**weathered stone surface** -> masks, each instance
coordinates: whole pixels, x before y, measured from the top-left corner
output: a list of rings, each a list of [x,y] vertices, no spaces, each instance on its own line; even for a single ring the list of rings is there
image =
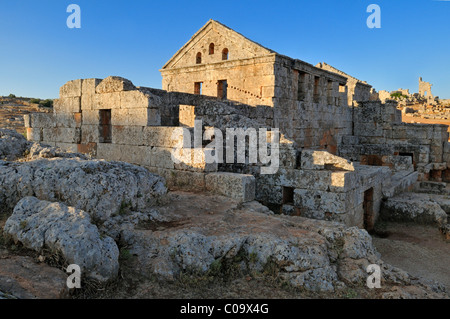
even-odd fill
[[[140,108],[134,108],[130,109],[113,109],[111,117],[111,124],[119,126],[156,126],[161,125],[161,115],[158,109]]]
[[[100,121],[99,110],[83,110],[82,113],[82,125],[97,125],[97,127],[100,123]]]
[[[103,80],[97,85],[96,89],[96,93],[107,93],[125,91],[135,90],[136,88],[131,81],[128,80],[124,78],[116,76],[109,76]]]
[[[82,92],[82,82],[83,81],[80,79],[69,81],[63,85],[60,89],[60,97],[80,97]]]
[[[421,291],[431,292],[431,288],[383,262],[374,248],[370,237],[366,231],[354,227],[348,228],[338,223],[311,220],[300,217],[275,215],[256,202],[241,204],[235,200],[218,196],[197,195],[178,192],[172,194],[168,203],[139,221],[136,228],[128,223],[119,231],[121,237],[129,246],[129,250],[136,258],[136,267],[145,275],[155,274],[159,277],[172,280],[184,272],[200,274],[210,271],[226,271],[226,267],[234,267],[242,272],[260,272],[270,267],[293,285],[311,291],[337,291],[353,285],[365,285],[367,277],[366,266],[374,263],[382,266],[382,285],[395,283],[399,286],[408,286],[413,284]]]
[[[0,159],[9,160],[15,160],[21,157],[23,157],[25,152],[28,148],[30,144],[24,137],[24,136],[16,132],[16,131],[4,129],[0,129]]]
[[[81,126],[82,114],[80,113],[58,113],[53,115],[51,119],[53,123],[53,126],[47,125],[41,126],[44,128],[54,127],[71,128],[77,128]]]
[[[43,142],[53,142],[72,143],[77,144],[81,142],[81,128],[67,128],[59,127],[57,128],[43,128]]]
[[[39,200],[34,197],[24,197],[15,207],[13,213],[6,222],[4,229],[5,235],[13,239],[16,243],[20,242],[26,247],[39,252],[45,247],[55,254],[61,253],[68,263],[79,265],[83,274],[100,281],[107,281],[116,277],[119,269],[119,250],[113,239],[109,237],[101,237],[97,227],[91,223],[91,218],[86,212],[63,204]]]
[[[50,113],[32,113],[28,115],[30,120],[30,127],[33,128],[49,128],[56,127],[56,123],[61,122],[65,119],[61,115],[58,119],[54,114]]]
[[[69,291],[66,283],[67,279],[67,275],[62,270],[43,264],[37,264],[31,257],[19,256],[0,256],[0,299],[2,299],[2,292],[5,293],[4,298],[35,299],[60,299],[69,297]]]
[[[139,90],[135,90],[131,91],[125,91],[121,92],[121,108],[127,109],[132,108],[156,108],[162,104],[161,98],[153,94],[143,92]]]
[[[43,137],[43,129],[41,128],[27,128],[27,140],[35,142],[39,142],[42,141]]]
[[[93,102],[92,100],[93,105],[91,109],[93,110],[110,109],[118,109],[120,108],[121,100],[121,96],[120,92],[111,92],[107,93],[97,94],[93,96]]]
[[[92,78],[88,79],[83,79],[82,82],[82,90],[81,88],[82,95],[92,95],[96,93],[96,88],[102,81],[102,79],[95,78]]]
[[[162,178],[151,173],[144,168],[122,162],[109,162],[97,160],[83,160],[79,158],[51,158],[19,163],[0,163],[0,203],[6,211],[11,210],[21,198],[28,196],[34,196],[42,200],[58,201],[83,210],[99,221],[105,221],[112,215],[119,213],[124,205],[135,210],[144,210],[153,205],[162,196],[167,192]]]
[[[171,190],[180,190],[191,191],[196,192],[205,191],[205,173],[200,172],[186,171],[181,171],[151,166],[145,166],[148,170],[152,172],[165,178],[167,183],[167,187]]]
[[[380,218],[384,220],[397,221],[412,221],[425,224],[434,224],[439,226],[443,226],[447,224],[447,214],[438,203],[432,200],[427,196],[419,196],[422,194],[412,193],[404,193],[391,198],[382,203],[380,214]]]
[[[303,150],[301,154],[301,169],[322,169],[326,168],[331,169],[339,169],[348,171],[352,171],[355,169],[352,163],[349,161],[324,151]]]
[[[100,129],[99,125],[93,125],[83,124],[81,127],[81,140],[80,142],[84,144],[91,143],[98,143],[99,141],[100,133]]]
[[[244,202],[253,201],[255,198],[255,179],[253,175],[248,175],[232,173],[220,172],[215,173],[206,174],[205,179],[206,189],[211,192],[220,195],[232,198],[239,201]]]
[[[61,113],[77,113],[81,112],[81,101],[80,97],[63,97],[62,95],[59,99],[55,99],[53,107],[55,115],[56,114]]]
[[[73,158],[88,159],[85,155],[77,153],[71,152],[67,152],[67,151],[57,147],[53,147],[45,144],[33,143],[29,148],[28,154],[26,158],[27,161],[34,160],[44,158]]]

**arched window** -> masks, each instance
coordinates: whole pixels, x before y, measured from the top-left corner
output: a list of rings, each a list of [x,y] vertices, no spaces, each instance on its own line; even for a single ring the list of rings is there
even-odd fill
[[[215,54],[214,53],[214,43],[210,43],[209,48],[209,55]]]
[[[200,64],[202,63],[202,59],[201,52],[198,52],[196,56],[196,64]]]
[[[222,52],[222,60],[228,60],[228,57],[229,53],[227,48],[224,48]]]

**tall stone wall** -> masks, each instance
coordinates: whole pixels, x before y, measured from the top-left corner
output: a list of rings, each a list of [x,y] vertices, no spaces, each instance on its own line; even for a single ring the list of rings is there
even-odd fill
[[[195,65],[173,69],[161,70],[163,79],[162,86],[164,90],[195,94],[195,83],[201,83],[201,95],[218,97],[218,81],[226,80],[226,95],[228,100],[235,101],[250,105],[264,105],[273,106],[272,98],[274,97],[275,78],[273,65],[275,58],[273,54],[269,56],[217,62],[211,65],[207,64]]]
[[[339,75],[315,67],[299,60],[293,60],[289,58],[279,56],[275,65],[276,83],[274,105],[274,123],[286,136],[294,141],[301,147],[323,149],[336,154],[338,145],[343,135],[348,135],[351,131],[351,109],[347,103],[347,94],[346,79]]]

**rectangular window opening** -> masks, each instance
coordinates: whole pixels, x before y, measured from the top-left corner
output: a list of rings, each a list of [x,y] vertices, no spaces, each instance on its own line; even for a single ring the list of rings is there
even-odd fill
[[[104,110],[100,110],[100,124],[99,122],[100,128],[100,143],[111,143],[112,141],[112,136],[111,115],[111,109],[106,109]]]
[[[227,80],[219,80],[217,84],[217,97],[220,99],[227,99]]]
[[[314,83],[313,98],[313,102],[315,103],[319,103],[320,97],[319,87],[320,81],[320,77],[316,76],[314,78]]]
[[[294,188],[292,187],[283,187],[283,204],[289,204],[293,205],[294,201]]]
[[[198,95],[202,95],[202,86],[203,82],[195,82],[194,85],[194,94]]]
[[[306,81],[307,73],[300,71],[299,70],[298,83],[298,95],[297,100],[300,101],[304,101],[306,96]]]

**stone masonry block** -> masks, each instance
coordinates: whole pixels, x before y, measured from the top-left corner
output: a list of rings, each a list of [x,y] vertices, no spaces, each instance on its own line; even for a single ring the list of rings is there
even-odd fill
[[[179,171],[171,169],[166,169],[148,166],[145,166],[149,171],[161,176],[164,177],[167,183],[167,187],[171,190],[197,191],[205,191],[205,175],[204,173],[185,171]]]
[[[57,113],[54,115],[55,121],[55,123],[56,127],[60,127],[71,128],[80,127],[81,125],[81,113]]]
[[[95,110],[104,109],[118,109],[120,108],[121,98],[120,92],[110,92],[112,93],[107,93],[97,94],[93,96],[93,108],[91,108]]]
[[[107,143],[97,143],[97,158],[99,158],[116,161],[122,161],[134,164],[140,165],[151,166],[150,159],[150,148],[143,146],[123,145],[119,145]]]
[[[153,146],[166,147],[183,147],[183,139],[185,130],[180,127],[166,127],[160,126],[158,127],[144,127],[143,130],[144,141],[145,145]]]
[[[43,141],[46,142],[54,142],[71,143],[76,144],[80,143],[81,139],[81,132],[80,128],[63,128],[59,127],[61,128],[49,128],[51,129],[45,128],[43,130]]]
[[[294,192],[294,204],[295,206],[313,211],[319,211],[340,214],[346,213],[345,204],[346,198],[345,193],[342,194],[315,190],[296,189]]]
[[[283,202],[283,187],[281,186],[275,186],[262,183],[258,180],[257,182],[256,195],[256,199],[261,202],[281,205]]]
[[[138,145],[145,145],[144,141],[143,126],[118,126],[114,125],[112,128],[112,144]]]
[[[82,95],[94,95],[96,92],[96,88],[100,83],[102,80],[103,79],[91,78],[89,79],[83,79],[82,82],[82,90],[81,88]]]
[[[83,94],[81,97],[81,107],[82,111],[88,110],[92,110],[97,109],[96,107],[97,99],[96,95],[90,94]]]
[[[25,114],[24,116],[23,114],[24,122],[24,127],[26,128],[30,128],[32,127],[31,120],[31,114]]]
[[[138,90],[134,90],[132,91],[126,91],[120,92],[121,96],[121,108],[157,108],[161,103],[161,98],[153,94],[145,93]]]
[[[100,123],[100,114],[99,110],[83,110],[82,113],[82,124],[85,125],[99,125]]]
[[[38,142],[42,141],[43,135],[42,130],[44,129],[40,128],[27,128],[27,139],[30,141]]]
[[[113,109],[112,112],[112,120],[111,118],[112,125],[125,126],[141,126],[156,125],[160,125],[160,118],[159,111],[154,109],[141,108],[137,109]]]
[[[82,89],[82,82],[83,81],[80,79],[69,81],[63,85],[60,89],[60,96],[61,98],[66,97],[80,97],[82,94],[81,87]]]
[[[301,169],[316,169],[336,168],[351,171],[355,170],[353,164],[349,161],[345,159],[327,152],[325,151],[303,150],[301,154]]]
[[[54,115],[50,113],[33,113],[29,115],[30,123],[30,127],[35,128],[54,128],[56,123]]]
[[[254,200],[255,196],[255,179],[253,175],[239,174],[235,173],[221,172],[211,173],[206,175],[205,178],[206,189],[211,192],[238,200],[242,202],[246,202]]]
[[[81,101],[80,97],[61,97],[63,98],[55,99],[54,101],[54,105],[53,109],[55,114],[62,113],[77,113],[81,112]]]
[[[81,127],[81,143],[85,144],[92,143],[98,143],[99,141],[100,131],[100,127],[97,125],[87,125],[83,124]]]
[[[174,169],[174,162],[172,159],[172,148],[160,147],[148,147],[150,156],[150,161],[149,166],[160,167],[158,168]]]
[[[97,85],[96,89],[96,93],[107,93],[134,90],[136,89],[132,82],[124,78],[115,76],[109,76],[103,80]]]
[[[196,171],[205,172],[214,172],[218,170],[218,165],[216,162],[212,163],[206,163],[205,151],[209,151],[204,148],[188,148],[178,149],[171,149],[174,164],[174,168],[180,170]]]

